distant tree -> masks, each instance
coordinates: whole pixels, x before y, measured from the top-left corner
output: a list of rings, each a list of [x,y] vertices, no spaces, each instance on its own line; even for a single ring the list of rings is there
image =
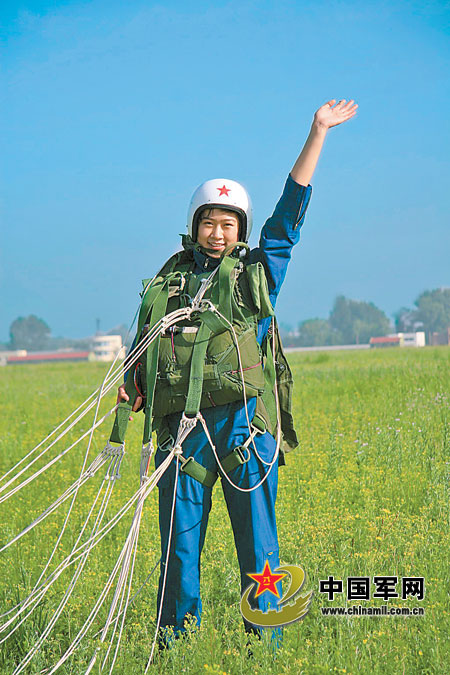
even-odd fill
[[[48,342],[48,349],[55,350],[69,349],[83,351],[90,351],[92,348],[92,339],[91,337],[75,339],[73,338],[55,337],[51,337]]]
[[[390,323],[388,318],[383,311],[378,308],[372,303],[348,299],[343,296],[338,296],[335,301],[333,308],[330,314],[329,323],[331,328],[341,339],[341,344],[361,344],[368,343],[371,337],[386,335],[390,330]]]
[[[404,333],[413,332],[422,325],[418,319],[416,310],[412,310],[405,307],[401,307],[394,315],[394,320],[395,328],[396,332],[402,332]]]
[[[315,318],[303,321],[299,326],[298,330],[299,334],[295,341],[298,346],[323,346],[335,344],[339,344],[340,340],[340,336],[331,328],[329,321]]]
[[[10,345],[11,349],[25,349],[31,351],[35,351],[44,350],[48,347],[50,335],[50,329],[46,322],[31,314],[30,316],[17,318],[10,326]]]
[[[414,301],[417,308],[414,314],[417,320],[422,322],[424,329],[427,333],[438,332],[445,332],[450,325],[450,288],[442,288],[424,292]]]
[[[293,328],[292,325],[282,321],[278,322],[278,323],[280,334],[282,338],[283,339],[288,338],[289,334],[293,332]]]

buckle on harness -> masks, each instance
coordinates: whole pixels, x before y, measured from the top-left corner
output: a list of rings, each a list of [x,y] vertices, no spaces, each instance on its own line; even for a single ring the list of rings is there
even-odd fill
[[[174,444],[174,439],[172,435],[169,435],[163,442],[158,445],[159,450],[166,452],[173,448]]]
[[[197,462],[192,456],[185,458],[180,454],[178,457],[180,464],[179,470],[184,473],[195,479],[206,487],[212,488],[218,478],[217,474],[207,469]]]
[[[186,468],[185,470],[186,465],[187,465],[193,461],[193,457],[191,456],[187,458],[185,458],[181,453],[178,457],[180,462],[180,471],[185,472],[186,472]]]
[[[250,452],[248,446],[243,445],[241,446],[236,446],[233,451],[236,455],[236,459],[241,463],[239,464],[243,464],[248,462],[250,458]]]

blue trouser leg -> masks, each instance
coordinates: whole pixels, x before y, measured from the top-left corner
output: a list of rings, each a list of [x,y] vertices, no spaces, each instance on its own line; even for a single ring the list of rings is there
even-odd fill
[[[200,589],[200,557],[203,546],[211,503],[211,490],[186,474],[180,473],[178,482],[174,521],[162,615],[161,626],[174,626],[175,631],[183,631],[183,621],[189,613],[200,623],[201,608]],[[242,592],[252,582],[246,573],[261,572],[267,559],[273,571],[279,564],[278,542],[275,514],[275,505],[278,477],[278,463],[276,462],[263,484],[254,491],[242,493],[222,478],[223,490],[232,525],[240,568]],[[233,404],[203,412],[219,457],[223,458],[248,438],[249,433],[243,407]],[[175,460],[159,482],[159,505],[162,560],[158,599],[160,605],[162,584],[166,557],[175,472]],[[184,457],[192,456],[200,463],[211,471],[217,470],[217,464],[204,432],[199,423],[183,444]],[[229,476],[239,487],[246,488],[256,485],[268,470],[250,449],[250,460],[233,470]],[[268,433],[254,437],[259,455],[267,462],[273,460],[276,444],[272,436]],[[252,605],[264,611],[276,605],[277,599],[273,594],[266,592],[252,601]],[[171,432],[175,436],[178,419],[174,416],[171,420]],[[164,453],[159,450],[155,459],[158,466],[164,458]],[[244,622],[248,631],[255,628]],[[249,414],[251,420],[253,413],[250,407]]]
[[[278,462],[275,462],[263,484],[251,492],[240,492],[225,479],[222,479],[222,486],[231,521],[240,568],[241,582],[241,595],[250,584],[255,583],[247,574],[262,572],[267,559],[272,571],[279,566],[279,550],[275,512],[278,477]],[[238,487],[246,488],[256,485],[270,468],[261,463],[251,449],[249,461],[231,472],[229,476]],[[266,462],[270,462],[273,458],[277,443],[269,433],[255,437],[255,444],[259,455]],[[251,594],[250,599],[252,606],[265,612],[269,609],[277,606],[278,600],[275,595],[267,591],[256,598]],[[256,628],[244,619],[246,630],[254,632]],[[262,629],[256,629],[257,633]]]
[[[211,503],[211,490],[181,471],[178,478],[177,490],[169,560],[161,620],[161,626],[173,626],[175,631],[183,631],[184,619],[189,615],[196,618],[199,625],[201,616],[200,581],[200,557],[204,542]],[[176,467],[174,459],[159,483],[159,521],[161,541],[161,562],[157,606],[160,606],[170,527],[170,522]],[[214,471],[214,460],[211,464],[209,444],[199,424],[192,432],[183,446],[184,457],[195,455],[195,459],[208,468]],[[157,467],[164,460],[165,453],[158,449],[156,457]],[[176,424],[171,431],[176,436]]]
[[[211,489],[203,486],[188,476],[180,475],[178,483],[172,535],[161,622],[161,626],[172,625],[175,631],[183,630],[183,619],[191,614],[200,623],[201,610],[200,587],[200,556],[203,546],[211,503]],[[160,604],[170,526],[170,516],[172,504],[173,482],[171,487],[160,489],[160,499],[161,569],[158,593],[158,608]]]

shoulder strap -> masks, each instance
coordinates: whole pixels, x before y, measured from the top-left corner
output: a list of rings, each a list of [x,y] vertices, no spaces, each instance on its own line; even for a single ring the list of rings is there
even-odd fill
[[[295,429],[292,413],[292,403],[293,379],[291,371],[283,350],[281,339],[275,317],[262,346],[264,361],[265,386],[263,395],[258,397],[253,425],[265,425],[274,436],[277,428],[279,414],[283,441],[280,457],[280,464],[284,464],[284,453],[296,448],[299,443]],[[274,392],[275,378],[277,386],[279,410],[277,410]],[[275,357],[275,369],[272,349],[272,333],[274,329]]]

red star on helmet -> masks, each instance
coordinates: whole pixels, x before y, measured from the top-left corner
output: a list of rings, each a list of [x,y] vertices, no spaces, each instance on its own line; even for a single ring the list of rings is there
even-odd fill
[[[272,574],[269,564],[267,559],[262,573],[258,574],[246,574],[250,577],[255,580],[258,584],[257,590],[255,594],[255,598],[257,597],[266,591],[269,591],[279,598],[280,596],[277,588],[275,584],[287,575],[285,574]]]
[[[223,185],[221,188],[217,188],[219,191],[219,196],[224,195],[224,193],[227,197],[231,189],[225,187],[227,186]]]

